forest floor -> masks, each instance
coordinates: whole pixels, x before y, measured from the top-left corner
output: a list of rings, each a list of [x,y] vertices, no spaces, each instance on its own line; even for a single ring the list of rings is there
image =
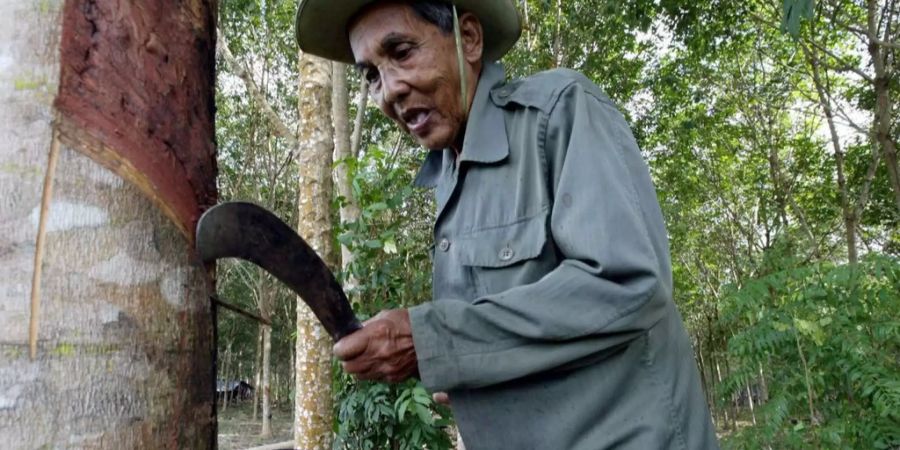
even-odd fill
[[[228,405],[225,411],[220,410],[222,405],[218,405],[218,449],[223,450],[241,450],[264,445],[292,440],[292,408],[283,408],[273,409],[271,422],[272,430],[272,436],[266,439],[260,438],[261,419],[252,420],[252,401],[245,401],[234,405]]]
[[[274,409],[272,413],[272,437],[264,439],[259,436],[261,422],[259,418],[252,420],[252,401],[244,401],[237,404],[229,404],[224,413],[218,404],[218,449],[223,450],[241,450],[264,445],[292,440],[292,410],[288,407]],[[737,429],[745,428],[752,425],[749,411],[741,411],[736,421]],[[733,434],[735,430],[731,429],[724,429],[717,427],[717,436],[720,440]]]

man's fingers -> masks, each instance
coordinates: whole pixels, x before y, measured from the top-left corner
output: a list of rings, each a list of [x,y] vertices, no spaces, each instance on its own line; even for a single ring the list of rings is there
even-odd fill
[[[360,379],[396,382],[404,380],[417,373],[417,361],[409,323],[408,313],[404,310],[391,310],[382,312],[366,322],[362,329],[343,338],[333,348],[334,355],[341,361],[344,371]]]
[[[349,361],[345,361],[341,363],[342,367],[345,372],[359,376],[360,375],[370,373],[372,368],[372,365],[370,361],[351,360]]]
[[[380,311],[379,313],[375,315],[364,321],[362,322],[363,326],[365,326],[374,321],[383,319],[384,311]]]
[[[334,355],[339,359],[343,361],[352,359],[360,355],[366,350],[368,343],[368,336],[363,329],[344,337],[334,345],[333,350]]]
[[[450,400],[448,394],[444,392],[437,392],[432,395],[433,401],[439,404],[445,405],[449,405],[450,404]]]

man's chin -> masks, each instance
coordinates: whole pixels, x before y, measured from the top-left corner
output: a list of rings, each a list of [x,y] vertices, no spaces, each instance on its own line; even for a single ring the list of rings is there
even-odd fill
[[[427,149],[432,150],[442,150],[447,148],[450,146],[449,142],[445,142],[448,140],[434,139],[429,137],[421,138],[414,136],[414,138],[418,144]]]

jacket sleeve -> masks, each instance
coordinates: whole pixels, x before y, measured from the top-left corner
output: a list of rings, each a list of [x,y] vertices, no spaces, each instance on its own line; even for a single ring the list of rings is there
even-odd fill
[[[667,261],[662,269],[658,253],[667,252],[664,228],[649,173],[624,118],[614,107],[577,82],[565,88],[546,118],[545,149],[549,171],[548,180],[554,199],[550,212],[550,233],[562,259],[560,264],[540,280],[468,302],[460,299],[442,299],[411,308],[410,313],[421,378],[428,389],[436,391],[483,387],[544,372],[596,362],[644,333],[665,315],[670,286]]]

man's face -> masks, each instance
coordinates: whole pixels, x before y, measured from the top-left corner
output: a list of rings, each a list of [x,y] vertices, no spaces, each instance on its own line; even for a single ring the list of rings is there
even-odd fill
[[[456,142],[466,120],[467,113],[462,109],[459,72],[457,63],[455,41],[452,34],[445,34],[437,27],[419,18],[409,6],[401,3],[379,2],[363,11],[351,25],[349,35],[351,47],[361,74],[368,79],[370,94],[384,113],[425,147],[431,149],[448,148]],[[470,91],[474,85],[474,76],[470,81]]]

